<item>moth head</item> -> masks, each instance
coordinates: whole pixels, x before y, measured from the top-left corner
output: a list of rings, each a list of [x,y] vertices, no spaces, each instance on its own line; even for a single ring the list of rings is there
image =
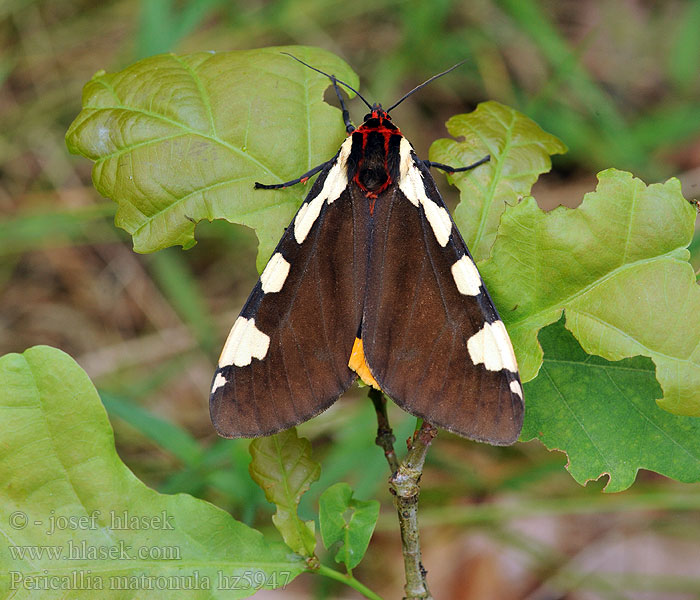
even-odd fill
[[[371,119],[379,119],[380,121],[384,119],[391,121],[391,117],[382,107],[380,103],[374,103],[371,108],[372,108],[372,112],[365,115],[363,121],[365,122]]]

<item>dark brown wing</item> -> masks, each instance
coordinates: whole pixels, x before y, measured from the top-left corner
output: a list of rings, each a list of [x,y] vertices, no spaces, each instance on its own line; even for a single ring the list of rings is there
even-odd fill
[[[348,368],[347,363],[361,321],[367,260],[368,224],[366,215],[357,209],[342,181],[336,183],[336,188],[345,190],[331,203],[324,201],[316,218],[310,217],[318,207],[312,203],[323,191],[327,179],[338,176],[330,164],[320,175],[292,223],[287,229],[269,263],[246,303],[225,347],[213,381],[210,403],[211,418],[219,434],[225,437],[255,437],[274,433],[305,421],[329,407],[354,381],[356,374]],[[300,214],[307,221],[300,227]]]
[[[496,310],[475,268],[464,242],[449,215],[429,173],[417,160],[413,166],[422,182],[428,202],[411,201],[397,185],[376,200],[362,329],[365,358],[372,374],[386,393],[405,410],[443,428],[469,438],[500,445],[513,443],[520,433],[524,408],[520,383],[510,342]],[[438,240],[440,218],[450,218],[442,235],[444,246]],[[453,276],[453,266],[460,260],[470,268]],[[458,290],[457,278],[465,289],[468,293]]]

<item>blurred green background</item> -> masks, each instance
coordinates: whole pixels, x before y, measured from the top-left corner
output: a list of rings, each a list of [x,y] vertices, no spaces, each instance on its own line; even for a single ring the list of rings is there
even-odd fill
[[[187,253],[175,248],[148,256],[133,254],[127,234],[113,227],[114,203],[98,196],[90,184],[90,162],[68,154],[62,137],[80,108],[81,87],[98,69],[116,71],[143,57],[162,52],[223,51],[293,43],[322,46],[346,59],[360,76],[364,97],[389,104],[417,83],[463,59],[468,63],[405,102],[393,115],[423,157],[434,139],[447,135],[443,123],[451,115],[472,110],[481,100],[494,99],[518,108],[569,145],[568,155],[554,157],[554,169],[533,191],[541,207],[574,206],[595,186],[595,172],[609,166],[630,170],[648,183],[678,176],[688,199],[700,196],[700,1],[521,0],[323,2],[319,0],[67,1],[4,0],[0,5],[0,273],[0,350],[4,353],[43,343],[59,347],[74,356],[96,383],[115,427],[118,449],[125,462],[150,485],[164,492],[185,491],[212,501],[248,523],[267,530],[272,509],[247,474],[247,441],[217,440],[208,419],[207,392],[220,347],[255,280],[255,236],[247,229],[219,222],[197,226],[198,244]],[[436,598],[477,599],[699,598],[700,490],[643,471],[632,490],[613,496],[602,495],[603,480],[581,488],[564,472],[565,455],[547,452],[536,442],[497,449],[441,434],[431,452],[422,483],[424,562]],[[386,597],[399,597],[403,568],[395,519],[386,485],[386,463],[374,443],[375,417],[363,390],[353,389],[330,410],[299,429],[312,440],[324,472],[301,506],[306,519],[314,513],[319,492],[336,480],[350,481],[361,498],[378,497],[383,505],[378,531],[356,576]],[[332,582],[304,575],[285,592],[270,592],[269,598],[356,598]],[[393,410],[400,449],[414,422]],[[700,238],[696,236],[692,249],[695,269],[700,268]],[[354,101],[350,108],[357,122],[366,111]]]

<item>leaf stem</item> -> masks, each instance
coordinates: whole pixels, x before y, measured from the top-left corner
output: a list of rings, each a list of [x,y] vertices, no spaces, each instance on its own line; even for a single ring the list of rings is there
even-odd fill
[[[318,565],[320,566],[312,571],[343,583],[356,590],[371,600],[383,600],[380,596],[368,588],[356,579],[350,574],[345,574],[324,565]]]

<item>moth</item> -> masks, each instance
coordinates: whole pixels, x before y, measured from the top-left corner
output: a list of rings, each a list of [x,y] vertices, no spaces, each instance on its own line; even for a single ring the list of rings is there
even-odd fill
[[[521,431],[524,407],[522,389],[511,341],[471,256],[440,195],[429,169],[435,167],[450,173],[470,170],[488,161],[489,157],[460,169],[421,159],[388,114],[414,92],[460,65],[456,65],[415,88],[386,110],[378,103],[370,104],[349,85],[291,56],[330,79],[338,96],[348,136],[334,157],[294,180],[280,184],[254,184],[259,189],[282,189],[319,175],[282,237],[231,330],[223,348],[210,390],[210,414],[217,433],[228,438],[267,436],[305,421],[328,408],[357,378],[382,391],[407,412],[460,436],[497,445],[513,444]],[[352,125],[338,83],[356,93],[370,109],[359,128]]]

